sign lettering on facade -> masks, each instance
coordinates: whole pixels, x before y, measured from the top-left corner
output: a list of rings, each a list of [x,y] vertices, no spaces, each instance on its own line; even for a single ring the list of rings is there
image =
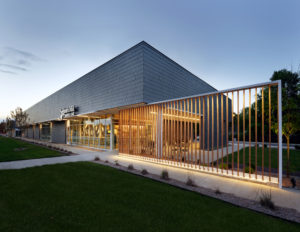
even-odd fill
[[[60,111],[60,118],[63,119],[67,117],[70,117],[75,115],[77,110],[77,107],[73,105],[70,106],[65,108],[62,108]]]

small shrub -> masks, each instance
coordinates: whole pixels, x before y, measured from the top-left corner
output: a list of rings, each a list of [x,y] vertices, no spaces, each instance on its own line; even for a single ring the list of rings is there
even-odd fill
[[[134,170],[134,168],[132,164],[129,164],[128,166],[128,170]]]
[[[114,161],[116,166],[119,166],[118,160],[116,160]]]
[[[105,163],[109,163],[109,161],[107,160],[105,160]]]
[[[275,208],[275,206],[272,200],[272,197],[271,190],[268,192],[261,192],[260,200],[260,204],[264,207],[268,208],[272,210],[276,209]]]
[[[94,159],[94,161],[100,161],[100,158],[96,156]]]
[[[222,193],[219,188],[216,188],[215,193],[216,194],[222,194]]]
[[[194,187],[196,187],[196,185],[192,179],[190,178],[192,177],[188,177],[186,184],[186,185]]]
[[[225,163],[224,162],[222,166],[222,163],[220,163],[219,166],[220,169],[225,169],[226,171],[227,167],[227,164]],[[231,169],[232,167],[232,165],[230,164],[228,164],[228,169]]]
[[[245,173],[249,173],[249,169],[250,171],[251,169],[251,174],[255,173],[255,166],[253,165],[252,164],[250,170],[248,165],[246,168],[245,166]]]
[[[141,173],[143,174],[141,175],[147,175],[148,173],[149,172],[145,169],[142,169]]]
[[[294,177],[290,179],[292,186],[294,189],[296,186],[296,179]]]
[[[166,170],[162,170],[161,177],[161,178],[165,180],[169,180],[169,178],[168,171]]]

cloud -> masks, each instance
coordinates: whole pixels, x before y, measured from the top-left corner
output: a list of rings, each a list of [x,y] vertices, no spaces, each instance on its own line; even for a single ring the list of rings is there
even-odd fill
[[[19,65],[27,66],[30,66],[30,62],[26,60],[22,59],[20,59],[15,62]]]
[[[13,47],[9,47],[7,46],[8,47],[3,47],[0,51],[0,59],[1,63],[0,64],[0,69],[2,66],[2,70],[1,68],[0,71],[1,72],[9,74],[17,74],[20,72],[28,71],[27,67],[32,66],[32,64],[39,62],[45,62],[46,60],[30,52],[18,49]]]
[[[15,65],[3,64],[0,63],[0,66],[12,69],[20,71],[29,71],[25,68],[21,67]]]
[[[25,51],[20,50],[12,47],[5,47],[5,49],[10,55],[22,57],[23,59],[33,61],[45,61],[45,60],[32,53]]]
[[[9,74],[13,74],[16,75],[18,73],[6,70],[4,70],[0,69],[0,73],[1,72]]]

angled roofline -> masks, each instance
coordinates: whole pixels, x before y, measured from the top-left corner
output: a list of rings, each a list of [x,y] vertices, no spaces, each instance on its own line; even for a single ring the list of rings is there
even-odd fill
[[[212,86],[205,81],[182,66],[157,49],[146,42],[147,41],[142,40],[142,41],[138,43],[124,51],[120,53],[116,56],[112,58],[100,65],[90,71],[61,88],[51,94],[47,96],[42,99],[25,110],[26,111],[35,106],[47,98],[55,94],[61,90],[72,84],[77,81],[89,74],[93,72],[99,68],[102,67],[116,59],[132,50],[140,46],[144,45],[148,47],[161,55],[172,62],[195,77],[199,79],[217,91],[217,89]],[[143,60],[143,64],[144,66],[144,62]]]
[[[117,58],[134,49],[139,46],[141,46],[143,43],[148,44],[144,41],[142,41],[137,44],[129,48],[121,53],[120,53],[116,56],[112,58],[100,65],[83,75],[76,79],[70,83],[61,88],[47,96],[42,99],[36,103],[25,110],[26,111],[33,107],[47,98],[51,96],[68,86],[84,77],[89,74],[93,72],[99,68],[111,62]]]
[[[180,67],[192,75],[196,77],[211,87],[217,91],[219,91],[214,87],[212,86],[208,83],[190,71],[175,61],[171,58],[166,55],[151,45],[144,41],[142,41],[138,44],[143,44],[147,46],[161,55],[169,60],[173,63]]]

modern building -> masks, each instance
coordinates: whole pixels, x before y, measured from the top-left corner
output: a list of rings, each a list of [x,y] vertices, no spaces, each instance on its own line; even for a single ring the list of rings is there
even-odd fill
[[[263,122],[262,131],[258,130],[257,122],[265,118],[264,112],[271,112],[271,88],[281,94],[281,82],[269,82],[219,91],[214,88],[148,44],[143,41],[44,99],[26,110],[30,119],[30,124],[24,133],[25,137],[56,143],[66,143],[71,145],[82,146],[106,150],[118,150],[119,154],[180,167],[191,168],[220,175],[231,177],[282,185],[282,145],[279,134],[278,141],[277,165],[273,170],[271,164],[271,118]],[[258,93],[269,92],[262,99],[261,110],[257,111],[258,103]],[[264,156],[264,141],[268,140],[264,131],[268,132],[269,156]],[[262,151],[257,150],[259,134],[262,134]],[[278,110],[278,132],[281,124],[281,110]],[[255,161],[251,160],[251,148],[255,153]],[[277,104],[281,105],[281,95],[278,93]],[[252,106],[251,115],[247,116],[248,106]],[[263,160],[261,168],[257,163],[258,159]],[[246,158],[246,146],[250,148]],[[268,160],[268,167],[263,164]],[[237,150],[237,154],[231,152]]]
[[[175,62],[147,43],[142,41],[119,55],[61,89],[26,110],[29,115],[30,121],[30,125],[25,132],[24,136],[31,138],[57,143],[63,143],[74,144],[102,149],[118,149],[120,128],[119,130],[120,110],[132,108],[164,100],[204,93],[217,91],[216,89],[187,70]]]

